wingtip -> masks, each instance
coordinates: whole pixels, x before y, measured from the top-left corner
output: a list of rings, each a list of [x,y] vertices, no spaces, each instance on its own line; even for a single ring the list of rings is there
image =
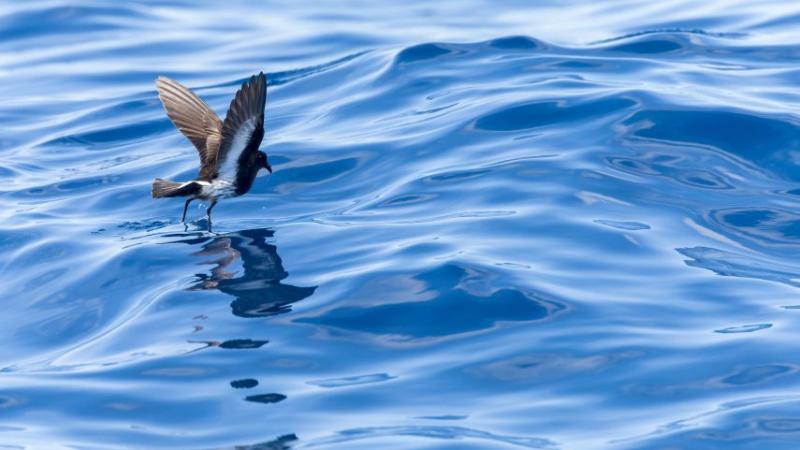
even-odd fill
[[[168,77],[166,76],[160,75],[156,78],[155,83],[155,85],[159,88],[173,84],[177,83],[176,82]]]
[[[262,84],[266,86],[267,83],[266,76],[263,72],[264,71],[260,71],[259,74],[259,76],[261,80]]]
[[[266,87],[267,83],[266,77],[263,71],[261,71],[257,74],[252,75],[249,79],[242,83],[241,89],[248,89],[249,86],[255,86],[260,85]]]

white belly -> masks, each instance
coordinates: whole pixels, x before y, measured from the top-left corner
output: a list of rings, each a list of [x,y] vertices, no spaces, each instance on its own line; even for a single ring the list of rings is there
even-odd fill
[[[236,195],[235,190],[235,185],[230,180],[218,178],[210,182],[202,182],[202,187],[201,196],[205,198],[210,198],[217,199],[221,198],[232,197]]]

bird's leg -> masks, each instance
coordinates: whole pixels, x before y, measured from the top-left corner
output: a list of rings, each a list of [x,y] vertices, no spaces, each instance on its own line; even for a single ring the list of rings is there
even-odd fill
[[[212,201],[206,212],[207,212],[208,230],[210,233],[211,231],[212,226],[211,217],[211,212],[214,207],[217,203],[217,200],[212,200]]]
[[[190,197],[185,203],[185,207],[184,205],[183,213],[181,221],[183,223],[185,223],[185,219],[189,205],[194,199],[194,197]]]

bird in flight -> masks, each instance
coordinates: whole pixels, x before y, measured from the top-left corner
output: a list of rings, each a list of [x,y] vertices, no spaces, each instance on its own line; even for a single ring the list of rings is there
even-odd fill
[[[193,181],[177,182],[157,178],[152,182],[152,198],[175,197],[187,197],[184,207],[181,222],[185,221],[189,204],[197,198],[211,203],[207,209],[208,229],[211,230],[211,211],[220,199],[244,195],[250,190],[258,172],[262,167],[272,173],[266,153],[258,150],[264,134],[263,128],[267,86],[264,74],[260,73],[242,84],[231,103],[224,121],[220,120],[213,110],[196,95],[180,83],[163,76],[159,77],[156,82],[160,99],[168,116],[176,127],[193,143],[199,153],[200,165],[198,177]]]

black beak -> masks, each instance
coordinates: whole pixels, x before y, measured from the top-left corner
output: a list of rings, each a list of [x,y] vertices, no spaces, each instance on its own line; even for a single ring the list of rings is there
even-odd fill
[[[270,174],[274,173],[273,172],[272,168],[268,163],[265,168],[269,171]]]

